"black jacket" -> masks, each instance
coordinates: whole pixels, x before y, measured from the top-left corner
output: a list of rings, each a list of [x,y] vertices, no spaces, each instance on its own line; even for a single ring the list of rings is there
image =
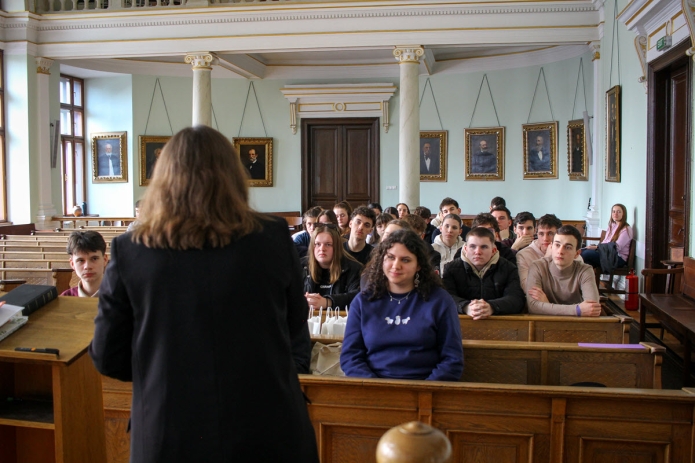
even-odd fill
[[[505,245],[499,241],[495,241],[495,244],[501,257],[506,260],[515,265],[516,265],[516,257],[517,251],[512,249],[512,248]],[[454,260],[459,259],[463,250],[463,246],[462,248],[458,249],[454,256]]]
[[[477,275],[472,267],[461,259],[457,259],[448,264],[443,279],[444,286],[456,302],[459,313],[465,313],[465,308],[472,299],[482,299],[489,303],[493,310],[493,315],[502,315],[517,314],[521,312],[525,305],[526,298],[521,286],[517,267],[501,257],[497,263],[492,265],[486,272],[481,280]]]
[[[334,308],[343,309],[348,306],[360,290],[360,274],[363,268],[360,263],[344,257],[341,263],[341,274],[339,279],[332,286],[329,293],[325,297],[332,299]],[[304,291],[311,293],[321,293],[318,282],[313,281],[308,269],[308,257],[304,257],[300,261],[303,267],[303,272],[302,276],[304,284]]]
[[[130,233],[116,237],[111,244],[111,258],[100,287],[99,307],[90,353],[98,372],[115,378],[133,382],[131,444],[131,463],[175,462],[269,461],[276,462],[318,462],[315,436],[298,379],[292,341],[300,337],[307,347],[306,364],[311,356],[307,323],[308,306],[303,294],[299,261],[284,219],[269,218],[262,221],[263,229],[245,236],[224,247],[182,250],[151,248],[132,242]]]

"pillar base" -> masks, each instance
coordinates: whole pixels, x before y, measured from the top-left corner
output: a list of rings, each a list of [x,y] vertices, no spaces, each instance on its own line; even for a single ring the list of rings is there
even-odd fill
[[[52,229],[58,226],[58,222],[55,222],[51,220],[56,213],[55,207],[51,204],[44,205],[40,205],[36,216],[35,223],[35,229],[40,230]]]

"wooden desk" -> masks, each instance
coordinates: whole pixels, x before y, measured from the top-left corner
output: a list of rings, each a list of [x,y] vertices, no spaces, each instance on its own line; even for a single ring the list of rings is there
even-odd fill
[[[55,221],[60,223],[61,228],[63,228],[66,222],[72,222],[74,228],[77,228],[77,222],[84,221],[86,225],[87,223],[97,221],[101,226],[105,221],[114,222],[120,222],[125,225],[135,221],[137,219],[134,217],[104,217],[97,215],[87,215],[78,217],[72,216],[53,216],[50,221]]]
[[[106,461],[103,403],[100,377],[87,353],[87,348],[93,336],[94,326],[93,321],[97,311],[97,300],[89,298],[59,297],[30,316],[28,324],[0,343],[0,462],[60,463],[96,463]],[[16,352],[14,347],[45,347],[58,348],[61,355]]]
[[[695,340],[695,301],[681,294],[640,294],[640,340],[644,340],[646,324],[646,312],[650,313],[670,332],[684,345],[683,364],[683,376],[684,386],[688,385],[690,374],[691,347]]]

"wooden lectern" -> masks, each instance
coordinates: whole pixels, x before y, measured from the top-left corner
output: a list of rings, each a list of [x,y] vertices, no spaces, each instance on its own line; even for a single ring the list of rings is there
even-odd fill
[[[0,462],[35,463],[53,462],[58,463],[98,463],[106,461],[103,405],[100,376],[86,352],[94,333],[94,321],[97,311],[97,298],[59,297],[30,316],[26,325],[0,343]],[[15,352],[15,347],[58,348],[61,355]]]

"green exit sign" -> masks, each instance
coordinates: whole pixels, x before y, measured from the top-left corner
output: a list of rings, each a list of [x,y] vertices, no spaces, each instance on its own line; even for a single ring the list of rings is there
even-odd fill
[[[661,37],[657,42],[657,51],[661,51],[670,48],[672,45],[672,36],[668,35]]]

